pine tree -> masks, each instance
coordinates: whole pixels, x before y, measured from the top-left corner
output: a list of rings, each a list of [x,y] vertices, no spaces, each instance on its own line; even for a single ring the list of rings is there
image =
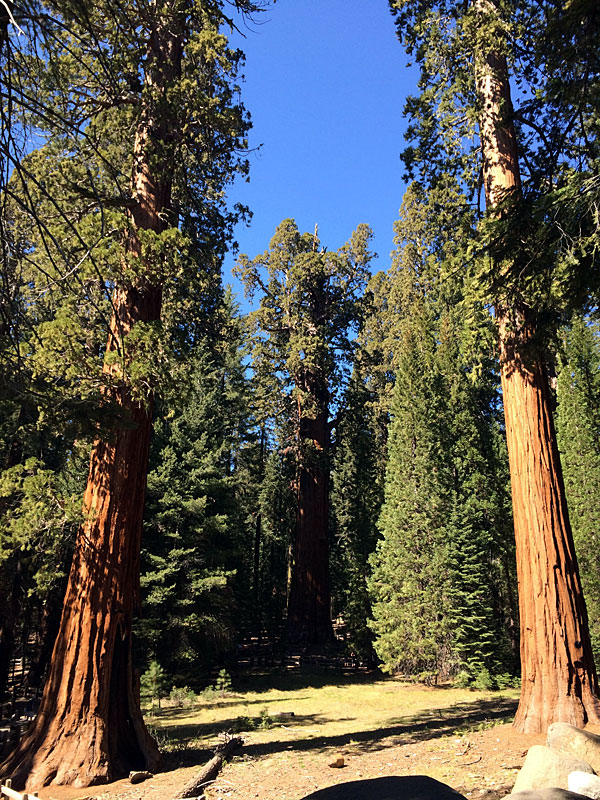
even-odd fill
[[[243,373],[242,362],[232,363],[230,354],[211,355],[209,348],[198,343],[187,365],[187,391],[179,403],[172,397],[162,414],[159,409],[151,453],[141,578],[143,615],[138,627],[142,649],[149,658],[154,657],[174,680],[182,684],[197,683],[231,651],[246,612],[242,602],[249,595],[248,574],[249,555],[246,545],[249,532],[240,501],[240,480],[236,463],[244,441],[244,408],[239,395],[239,378]]]
[[[576,314],[565,332],[565,347],[557,383],[557,435],[564,471],[566,493],[589,619],[591,637],[596,663],[600,663],[600,514],[596,500],[600,495],[600,343],[597,324]]]
[[[359,359],[355,359],[354,369],[343,400],[336,427],[332,476],[331,504],[333,528],[332,567],[332,595],[335,612],[344,620],[346,644],[350,652],[360,660],[371,662],[374,655],[371,632],[366,622],[371,617],[371,604],[367,589],[368,561],[378,539],[377,522],[383,498],[382,468],[372,411],[372,394],[366,387]]]
[[[389,352],[390,371],[395,374],[384,502],[380,522],[382,539],[372,560],[375,646],[387,669],[417,674],[424,672],[449,675],[462,669],[472,677],[485,670],[492,674],[509,667],[511,646],[507,622],[514,612],[505,601],[511,594],[509,577],[512,552],[506,545],[506,475],[498,449],[497,384],[491,352],[491,324],[477,301],[468,300],[461,276],[448,277],[468,231],[470,215],[463,197],[449,184],[438,186],[427,198],[416,184],[408,188],[396,228],[398,246],[388,278],[388,308],[394,306],[396,315],[388,320],[385,349]],[[465,316],[473,319],[471,326],[465,326]]]
[[[515,670],[509,621],[517,612],[510,600],[514,590],[514,548],[511,541],[511,521],[505,451],[500,449],[498,440],[501,435],[496,375],[489,367],[477,374],[459,346],[464,337],[463,323],[455,309],[447,309],[441,317],[438,360],[443,377],[446,421],[451,452],[451,502],[447,524],[449,584],[449,619],[453,630],[452,641],[454,657],[459,668],[473,678],[485,674],[492,676]]]
[[[446,564],[448,559],[445,520],[450,488],[444,481],[444,459],[444,433],[441,425],[443,400],[441,378],[435,362],[435,339],[432,319],[422,298],[414,297],[398,346],[398,363],[392,405],[384,502],[380,522],[382,537],[371,560],[372,571],[369,586],[373,599],[373,628],[376,650],[385,670],[410,674],[449,673],[452,635],[449,619],[449,587]]]

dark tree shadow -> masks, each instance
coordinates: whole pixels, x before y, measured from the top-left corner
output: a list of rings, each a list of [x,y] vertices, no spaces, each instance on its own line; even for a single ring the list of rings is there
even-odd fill
[[[251,684],[252,691],[257,693],[270,691],[274,689],[281,691],[295,691],[308,688],[322,688],[326,686],[339,686],[367,684],[386,678],[379,669],[342,670],[331,668],[303,668],[290,670],[281,669],[252,676],[246,679],[242,676],[235,681],[235,685],[245,686]]]
[[[434,800],[466,800],[463,796],[445,784],[427,776],[390,776],[378,778],[347,782],[323,789],[305,796],[302,800],[375,800]]]
[[[497,698],[489,700],[478,700],[462,703],[449,708],[386,720],[380,728],[326,736],[317,736],[293,740],[281,740],[244,745],[244,754],[253,757],[271,755],[283,751],[322,751],[328,748],[339,748],[351,745],[355,749],[366,752],[438,738],[472,730],[478,726],[489,722],[498,724],[511,721],[518,705],[518,699]],[[182,739],[189,742],[201,736],[218,733],[230,729],[234,720],[225,720],[217,724],[195,725],[185,725],[173,730],[181,733]],[[177,755],[178,765],[189,765],[203,763],[213,755],[210,749],[188,747]],[[327,722],[328,718],[317,715],[292,717],[296,725],[308,724],[317,725]],[[287,719],[285,723],[289,727]]]

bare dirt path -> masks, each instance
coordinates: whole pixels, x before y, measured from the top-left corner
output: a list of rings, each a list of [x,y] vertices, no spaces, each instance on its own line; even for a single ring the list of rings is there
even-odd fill
[[[207,791],[207,798],[229,800],[298,800],[316,789],[347,781],[391,775],[428,775],[450,785],[473,800],[496,800],[509,792],[529,746],[544,743],[544,736],[517,734],[509,723],[462,735],[424,737],[410,741],[392,735],[379,740],[377,744],[365,747],[358,742],[339,747],[325,746],[307,751],[290,746],[273,753],[253,754],[252,735],[247,736],[246,750],[226,765],[217,779]],[[73,800],[92,797],[103,800],[172,800],[198,770],[198,765],[170,769],[141,784],[132,785],[126,780],[104,786],[78,790],[67,787],[50,787],[39,792],[42,800]],[[341,756],[344,760],[344,768],[329,767]]]

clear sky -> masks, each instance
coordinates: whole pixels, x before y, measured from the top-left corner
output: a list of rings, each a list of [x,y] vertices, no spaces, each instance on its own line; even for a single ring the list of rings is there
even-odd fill
[[[254,214],[250,228],[240,225],[235,232],[241,251],[252,257],[265,250],[278,222],[287,217],[293,217],[302,231],[312,231],[318,222],[321,243],[334,250],[345,242],[358,224],[364,221],[375,230],[374,249],[379,255],[372,271],[388,268],[394,225],[405,187],[402,180],[403,166],[399,158],[405,127],[402,111],[406,96],[415,90],[415,72],[406,67],[406,57],[396,35],[387,0],[281,0],[258,17],[258,24],[245,27],[245,38],[235,35],[232,41],[246,53],[245,83],[241,86],[244,102],[252,116],[251,146],[261,148],[250,156],[251,171],[249,184],[237,183],[230,193],[230,199],[248,204]],[[225,280],[229,282],[233,257],[226,263]]]

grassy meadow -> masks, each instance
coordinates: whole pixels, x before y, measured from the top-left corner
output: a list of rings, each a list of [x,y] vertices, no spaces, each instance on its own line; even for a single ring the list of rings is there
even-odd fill
[[[375,674],[311,674],[299,673],[246,679],[246,683],[221,692],[213,691],[179,700],[181,706],[163,700],[161,709],[147,710],[147,722],[165,752],[189,762],[214,746],[220,733],[230,732],[242,734],[246,741],[245,752],[264,755],[286,749],[311,750],[350,745],[368,748],[389,737],[409,741],[467,732],[511,720],[516,706],[519,690],[479,691],[442,686],[429,687]]]

